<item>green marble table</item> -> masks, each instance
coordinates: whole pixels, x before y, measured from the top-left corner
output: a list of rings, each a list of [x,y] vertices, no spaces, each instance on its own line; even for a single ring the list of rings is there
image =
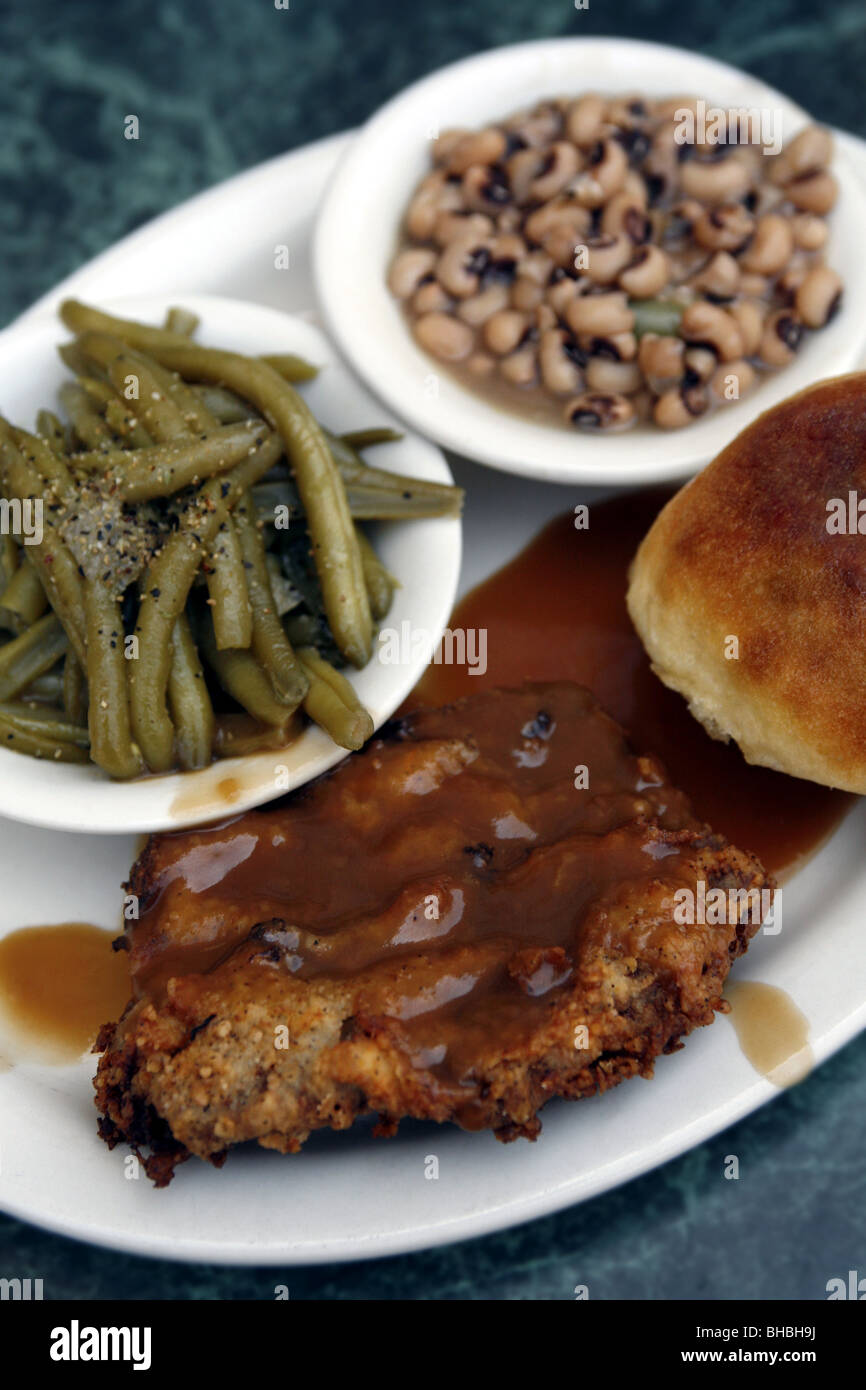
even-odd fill
[[[861,0],[733,0],[685,5],[674,0],[593,0],[581,11],[569,0],[450,0],[415,6],[388,0],[294,0],[278,11],[271,0],[128,0],[113,6],[97,0],[6,0],[0,12],[0,325],[60,278],[134,227],[220,179],[289,148],[358,123],[407,82],[446,62],[485,47],[533,37],[610,33],[671,42],[736,63],[783,89],[821,120],[865,134],[866,9]],[[513,1231],[431,1252],[368,1263],[296,1270],[228,1269],[155,1262],[95,1250],[0,1217],[0,1275],[42,1278],[46,1298],[270,1299],[276,1283],[287,1283],[294,1299],[569,1299],[576,1283],[588,1283],[591,1298],[821,1299],[829,1277],[866,1266],[866,1170],[862,1161],[866,1098],[866,1037],[859,1038],[795,1089],[723,1135],[614,1193]],[[132,110],[148,123],[149,137],[132,164],[121,118]],[[740,1181],[723,1180],[723,1159],[732,1152],[740,1157]]]

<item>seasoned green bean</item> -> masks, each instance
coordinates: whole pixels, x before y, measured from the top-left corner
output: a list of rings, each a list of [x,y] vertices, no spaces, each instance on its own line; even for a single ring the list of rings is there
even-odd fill
[[[218,649],[234,648],[245,649],[250,647],[253,628],[252,611],[241,549],[234,523],[229,515],[220,528],[208,557],[206,575],[216,642]]]
[[[341,478],[320,427],[301,397],[267,364],[220,351],[195,347],[153,349],[159,361],[179,371],[188,379],[204,379],[224,384],[256,405],[282,437],[305,509],[315,563],[321,580],[325,606],[334,635],[345,658],[359,667],[365,665],[372,652],[372,622],[357,543]]]
[[[403,439],[404,435],[401,431],[386,427],[378,427],[361,430],[345,432],[339,436],[342,441],[351,448],[358,451],[388,442],[397,442]]]
[[[365,580],[370,600],[371,610],[375,620],[380,621],[385,617],[390,609],[395,588],[399,586],[397,581],[381,562],[368,538],[360,528],[356,528],[357,532]]]
[[[373,721],[359,700],[351,684],[312,648],[299,648],[298,657],[308,675],[310,686],[304,701],[305,712],[330,735],[333,740],[341,746],[353,751],[360,749],[373,732]]]
[[[77,565],[60,538],[48,507],[43,509],[43,535],[40,543],[24,547],[25,558],[36,570],[50,603],[61,622],[80,662],[86,665],[82,585]],[[8,497],[39,498],[43,489],[41,480],[34,466],[24,458],[8,426],[0,419],[0,483]]]
[[[124,647],[124,633],[119,603],[101,582],[87,580],[84,585],[84,601],[87,643],[87,671],[89,691],[88,721],[92,760],[115,778],[127,778],[138,775],[144,770],[139,749],[133,743],[131,731],[127,669]]]
[[[36,732],[32,727],[22,726],[19,721],[0,716],[0,747],[5,747],[17,752],[38,758],[58,762],[70,762],[84,764],[90,761],[89,751],[87,745],[80,746],[73,742],[59,738],[54,731],[49,728],[44,732]]]
[[[0,700],[10,700],[28,687],[36,678],[52,668],[66,651],[67,641],[61,624],[55,614],[49,612],[25,631],[0,647]]]
[[[233,518],[247,579],[247,586],[252,614],[252,651],[264,669],[269,673],[277,696],[292,708],[296,708],[306,694],[307,683],[278,616],[268,573],[261,534],[256,523],[254,502],[247,492],[235,508]]]
[[[20,697],[23,702],[37,701],[41,707],[56,705],[62,697],[62,665],[58,662],[50,670],[35,678],[21,693]]]
[[[16,428],[12,433],[13,439],[26,463],[34,468],[40,479],[44,479],[49,486],[48,490],[61,500],[72,490],[73,482],[67,456],[52,449],[44,439]]]
[[[107,452],[86,452],[74,457],[75,466],[85,471],[103,471],[111,476],[118,496],[128,502],[137,502],[170,495],[213,475],[223,473],[241,461],[269,437],[270,431],[262,423],[215,427],[212,433],[196,439],[179,438],[141,450],[111,450]]]
[[[240,422],[259,415],[256,410],[234,393],[218,386],[205,384],[192,387],[204,405],[220,424],[227,424]]]
[[[36,422],[36,429],[37,433],[54,453],[62,457],[66,451],[66,436],[62,423],[54,412],[42,409],[37,413]]]
[[[181,307],[173,306],[166,312],[165,327],[167,331],[188,337],[192,337],[198,328],[200,320],[196,314]]]
[[[15,633],[23,632],[34,623],[45,611],[48,605],[48,601],[36,571],[29,565],[25,563],[18,568],[0,597],[0,626]]]
[[[48,734],[60,741],[74,744],[82,749],[89,746],[88,730],[85,726],[68,719],[63,711],[40,705],[32,701],[19,700],[0,702],[0,717],[19,728],[23,732],[35,734]]]
[[[86,448],[93,449],[112,446],[115,440],[111,430],[104,419],[97,411],[88,393],[76,383],[66,383],[59,389],[60,400],[70,420],[75,435]]]
[[[165,384],[164,377],[155,371],[143,355],[118,339],[108,335],[94,332],[83,335],[78,341],[81,349],[87,359],[102,367],[115,391],[125,402],[134,402],[137,417],[156,442],[163,443],[181,438],[189,433],[189,427],[180,408],[174,401]]]
[[[462,494],[455,490],[444,496],[432,496],[428,493],[418,492],[410,487],[399,490],[388,490],[382,487],[355,482],[350,482],[345,485],[350,514],[354,520],[400,520],[430,518],[459,518],[462,504]]]
[[[65,325],[78,335],[93,333],[113,336],[136,348],[150,353],[160,346],[189,346],[189,336],[168,329],[155,327],[110,315],[73,299],[68,299],[60,305],[59,314]]]
[[[262,723],[283,730],[291,726],[293,711],[276,697],[270,678],[250,652],[237,649],[218,651],[210,619],[207,615],[197,624],[196,635],[206,660],[215,673],[223,689],[254,718]]]
[[[388,492],[408,492],[415,496],[423,496],[449,504],[454,514],[458,514],[463,502],[463,490],[454,486],[411,477],[376,468],[366,463],[355,450],[344,438],[332,435],[325,431],[333,456],[345,483],[368,487],[379,487]],[[452,514],[443,510],[442,515]]]
[[[62,699],[64,711],[71,722],[85,724],[87,717],[88,694],[84,672],[73,651],[68,650],[64,659],[62,681]]]
[[[168,702],[176,733],[177,760],[181,768],[188,770],[206,766],[212,759],[215,727],[213,710],[204,675],[186,615],[182,613],[176,622],[172,638],[172,658],[168,686]]]
[[[18,569],[20,560],[18,547],[12,535],[5,531],[0,536],[0,595],[2,593]]]
[[[102,409],[106,423],[114,435],[123,442],[124,447],[145,448],[153,443],[152,438],[140,423],[130,403],[123,400],[108,383],[97,377],[79,375],[78,382],[91,398]]]
[[[320,368],[306,360],[293,354],[264,354],[260,360],[277,372],[283,379],[291,383],[307,381],[313,379],[318,375]]]
[[[139,655],[131,681],[131,709],[134,734],[151,771],[166,771],[171,765],[175,730],[164,706],[171,661],[171,637],[177,620],[183,611],[194,579],[229,511],[244,491],[273,465],[282,445],[273,435],[231,471],[203,483],[188,506],[177,531],[172,534],[153,561],[144,580],[136,630],[140,642]]]

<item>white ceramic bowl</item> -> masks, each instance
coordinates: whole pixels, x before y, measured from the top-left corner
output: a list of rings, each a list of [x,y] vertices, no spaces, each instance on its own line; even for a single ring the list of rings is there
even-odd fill
[[[534,422],[503,411],[463,387],[415,344],[401,308],[387,289],[386,273],[397,244],[400,222],[413,190],[430,165],[430,137],[449,127],[475,128],[549,96],[636,91],[652,96],[692,94],[718,105],[778,110],[785,143],[808,119],[806,112],[749,74],[689,51],[625,39],[568,39],[539,41],[496,49],[448,66],[406,89],[372,117],[339,165],[320,210],[314,244],[314,269],[319,300],[336,343],[373,390],[410,425],[459,453],[506,471],[560,483],[637,484],[684,478],[706,463],[738,432],[765,409],[813,381],[854,368],[866,334],[866,272],[861,251],[866,220],[866,194],[848,161],[838,153],[834,165],[843,190],[832,216],[827,261],[842,274],[845,286],[841,311],[826,329],[808,337],[792,366],[768,376],[748,397],[670,434],[650,425],[609,436],[591,435]]]
[[[52,764],[0,748],[0,814],[40,826],[79,832],[124,833],[176,828],[224,816],[267,801],[325,771],[347,755],[319,729],[311,726],[286,750],[220,760],[204,770],[115,783],[93,765]],[[200,315],[199,342],[249,353],[290,352],[304,356],[322,367],[318,377],[300,389],[319,419],[337,432],[395,422],[339,362],[324,335],[311,324],[267,308],[215,296],[181,295],[118,300],[100,306],[124,316],[159,324],[170,304],[181,303]],[[461,557],[461,523],[454,519],[381,524],[376,543],[385,564],[401,583],[386,623],[397,628],[406,620],[437,642],[447,623],[455,596]],[[58,319],[52,316],[0,333],[0,412],[14,423],[31,429],[37,409],[55,404],[59,385],[70,375],[57,358],[56,346],[70,336]],[[423,673],[424,655],[396,664],[382,664],[376,653],[364,671],[348,674],[377,727],[393,713]],[[452,477],[438,449],[410,433],[401,441],[370,452],[371,461],[397,472],[447,483]],[[277,783],[275,765],[286,769]]]

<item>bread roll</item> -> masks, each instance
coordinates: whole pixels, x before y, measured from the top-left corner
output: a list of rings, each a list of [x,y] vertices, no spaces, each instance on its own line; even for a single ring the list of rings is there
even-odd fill
[[[687,698],[691,712],[715,738],[736,740],[747,761],[837,788],[866,794],[866,372],[820,382],[764,413],[668,503],[641,544],[631,568],[628,610],[660,679]]]

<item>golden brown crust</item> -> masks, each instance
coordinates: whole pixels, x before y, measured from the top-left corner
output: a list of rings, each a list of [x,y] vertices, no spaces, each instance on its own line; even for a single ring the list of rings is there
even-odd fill
[[[318,1128],[344,1129],[365,1113],[378,1116],[377,1133],[393,1134],[402,1116],[492,1130],[502,1140],[538,1135],[538,1110],[552,1097],[582,1098],[634,1075],[651,1076],[655,1057],[678,1047],[680,1038],[712,1020],[731,963],[757,929],[759,918],[743,903],[721,923],[678,921],[674,895],[683,888],[761,889],[771,884],[757,861],[696,823],[684,797],[668,786],[657,763],[632,757],[617,728],[578,687],[550,686],[476,696],[445,711],[424,711],[403,721],[390,743],[379,740],[280,810],[249,813],[218,834],[221,855],[234,837],[280,829],[281,862],[306,810],[330,839],[324,808],[336,813],[340,832],[352,814],[359,856],[372,821],[380,856],[400,854],[380,838],[389,825],[405,829],[407,783],[441,762],[441,735],[458,725],[466,738],[506,714],[525,735],[539,702],[555,716],[544,729],[546,750],[506,783],[489,756],[478,781],[468,767],[451,773],[461,786],[422,797],[428,818],[421,828],[434,865],[445,864],[449,833],[461,850],[467,907],[477,886],[494,901],[495,930],[427,936],[393,953],[368,952],[350,972],[297,973],[298,926],[282,918],[249,917],[249,898],[238,908],[222,887],[179,892],[178,862],[198,853],[211,831],[153,838],[132,873],[131,884],[144,900],[159,900],[155,923],[131,925],[132,956],[142,970],[169,938],[187,945],[198,931],[208,943],[222,920],[223,956],[206,968],[177,970],[155,995],[147,993],[101,1035],[96,1091],[103,1138],[133,1143],[158,1185],[169,1181],[174,1164],[190,1154],[221,1163],[229,1146],[248,1141],[292,1153]],[[503,981],[495,1027],[481,1023],[491,997],[483,993],[460,1015],[452,1042],[469,1060],[454,1073],[442,1068],[431,1043],[443,1033],[417,1033],[418,1018],[430,1018],[429,997],[441,981],[481,981],[488,971]],[[597,773],[606,747],[623,777],[642,787],[635,800],[601,777],[576,826],[572,766],[582,716],[596,741]],[[524,844],[506,838],[474,864],[479,822],[469,817],[500,809],[505,788],[515,815],[547,829]],[[353,916],[340,919],[342,934],[363,926],[364,939],[391,941],[406,912],[390,890],[371,918],[361,920],[352,888]],[[417,836],[399,870],[423,871]],[[546,935],[558,910],[566,926],[563,939]]]
[[[660,678],[688,699],[693,713],[715,737],[734,737],[748,761],[842,789],[866,791],[866,537],[828,531],[828,503],[854,491],[866,499],[866,374],[858,373],[817,384],[764,413],[665,507],[640,547],[633,563],[628,601],[630,614]],[[738,657],[725,657],[733,648],[731,638],[737,639]]]

